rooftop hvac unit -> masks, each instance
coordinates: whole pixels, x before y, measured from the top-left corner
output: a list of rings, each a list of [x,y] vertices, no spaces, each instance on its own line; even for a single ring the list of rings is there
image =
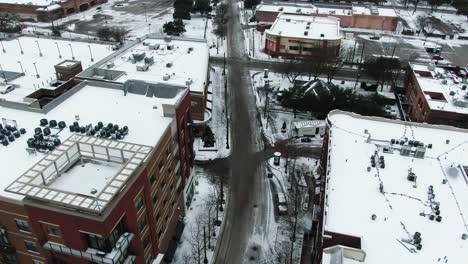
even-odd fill
[[[403,145],[400,150],[400,154],[403,156],[409,156],[411,152],[411,146],[407,145]]]
[[[186,85],[191,85],[193,82],[194,81],[190,78],[189,77],[186,81]]]
[[[143,60],[145,58],[146,54],[146,53],[142,51],[142,52],[135,51],[132,53],[133,59],[133,60],[137,62]]]
[[[144,59],[144,63],[150,65],[154,64],[154,60],[153,56],[149,57],[145,57]]]
[[[111,68],[115,66],[114,62],[109,62],[107,63],[106,64],[106,68],[110,69]]]
[[[442,82],[442,84],[446,85],[447,84],[447,80],[445,79],[443,79]]]
[[[279,11],[283,11],[285,9],[283,7],[279,7],[278,10]]]
[[[295,11],[298,13],[302,12],[301,11],[301,8],[299,8]]]
[[[137,71],[147,71],[149,68],[150,64],[146,64],[146,63],[143,65],[137,65],[136,68]]]
[[[149,47],[150,50],[158,50],[160,46],[159,44],[150,44]]]
[[[436,67],[434,66],[436,65],[431,64],[427,66],[427,67],[429,71],[434,71]]]
[[[456,100],[455,102],[454,100],[454,105],[458,107],[467,108],[468,106],[468,102],[460,100]]]
[[[407,177],[408,181],[410,181],[415,182],[417,178],[418,177],[414,174],[416,173],[410,172],[409,172]]]
[[[416,151],[414,155],[416,158],[424,158],[426,150],[426,148],[424,147],[418,147],[417,146]]]
[[[168,81],[170,79],[170,75],[169,74],[165,74],[163,77],[164,82],[165,81]]]
[[[304,31],[304,36],[308,36],[308,31]]]

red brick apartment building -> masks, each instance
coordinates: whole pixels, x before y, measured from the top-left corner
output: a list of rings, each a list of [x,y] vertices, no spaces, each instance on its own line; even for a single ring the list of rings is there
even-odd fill
[[[259,23],[269,25],[274,22],[280,13],[302,15],[321,17],[334,17],[340,19],[340,26],[343,28],[355,28],[372,29],[390,31],[395,31],[398,24],[398,18],[396,13],[393,9],[387,8],[381,8],[374,6],[369,7],[357,6],[340,6],[327,8],[325,7],[317,7],[311,4],[299,4],[284,2],[277,2],[279,3],[267,4],[262,4],[257,7],[255,17]]]
[[[407,73],[405,83],[408,107],[407,112],[411,120],[417,122],[424,122],[434,124],[442,124],[468,128],[468,104],[467,75],[468,71],[464,68],[449,66],[421,65],[422,64],[410,64]]]
[[[28,20],[45,22],[61,18],[68,15],[88,10],[90,8],[107,2],[107,0],[66,0],[58,1],[36,0],[0,0],[0,13],[11,13],[19,15],[21,20]]]
[[[0,185],[0,263],[10,264],[15,263],[167,263],[171,260],[183,227],[185,204],[190,202],[193,189],[190,176],[193,163],[191,98],[188,86],[131,80],[121,83],[66,78],[39,89],[28,88],[31,94],[25,96],[28,87],[33,87],[24,74],[16,74],[18,66],[13,63],[4,65],[1,81],[19,88],[0,94],[0,165],[2,169]],[[50,71],[49,75],[65,76],[62,67],[73,72],[74,67],[88,67],[88,62],[81,63],[64,58],[63,62],[56,64],[57,73]],[[58,56],[47,52],[43,57],[53,64]],[[2,56],[10,55],[12,43],[5,42],[7,50]],[[29,67],[25,60],[31,52],[26,50],[23,59],[23,67]],[[44,69],[40,68],[41,78],[49,78]],[[21,38],[23,45],[34,40]],[[79,53],[80,45],[74,44],[75,52]]]
[[[320,178],[316,181],[320,188],[314,196],[314,204],[312,220],[312,263],[317,264],[348,263],[376,263],[383,264],[406,263],[424,263],[431,259],[439,259],[440,251],[435,249],[452,248],[452,252],[444,252],[445,259],[456,262],[463,262],[466,256],[465,248],[467,235],[464,212],[468,206],[465,188],[468,181],[468,161],[459,158],[466,156],[468,130],[449,126],[414,123],[375,117],[362,116],[352,113],[334,110],[327,116],[326,127],[320,161]],[[444,158],[435,163],[432,157],[444,154]],[[444,201],[443,209],[440,200]]]

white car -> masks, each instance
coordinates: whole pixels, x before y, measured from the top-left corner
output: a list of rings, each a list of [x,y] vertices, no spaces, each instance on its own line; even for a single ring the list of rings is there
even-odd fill
[[[8,85],[4,86],[0,86],[0,93],[2,94],[6,94],[14,90],[16,88],[12,85]]]

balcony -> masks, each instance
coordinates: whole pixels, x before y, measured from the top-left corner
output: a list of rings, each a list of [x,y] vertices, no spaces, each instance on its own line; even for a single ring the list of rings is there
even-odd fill
[[[115,246],[110,253],[106,253],[89,247],[86,251],[82,251],[70,248],[64,245],[48,241],[44,244],[43,248],[60,254],[72,256],[84,259],[100,264],[121,264],[119,263],[130,264],[135,263],[136,257],[134,256],[128,256],[127,254],[130,243],[134,237],[134,235],[130,233],[124,233],[118,240]]]

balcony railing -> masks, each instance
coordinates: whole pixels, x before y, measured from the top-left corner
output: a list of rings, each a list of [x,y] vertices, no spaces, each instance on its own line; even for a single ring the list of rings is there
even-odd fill
[[[135,263],[135,256],[128,256],[127,253],[130,243],[134,237],[134,235],[130,233],[124,233],[118,240],[111,252],[107,253],[100,251],[95,249],[89,248],[85,251],[82,251],[70,248],[64,245],[48,241],[44,244],[43,248],[58,253],[62,254],[76,257],[92,261],[96,263],[103,264],[122,264],[120,263],[130,264]]]

